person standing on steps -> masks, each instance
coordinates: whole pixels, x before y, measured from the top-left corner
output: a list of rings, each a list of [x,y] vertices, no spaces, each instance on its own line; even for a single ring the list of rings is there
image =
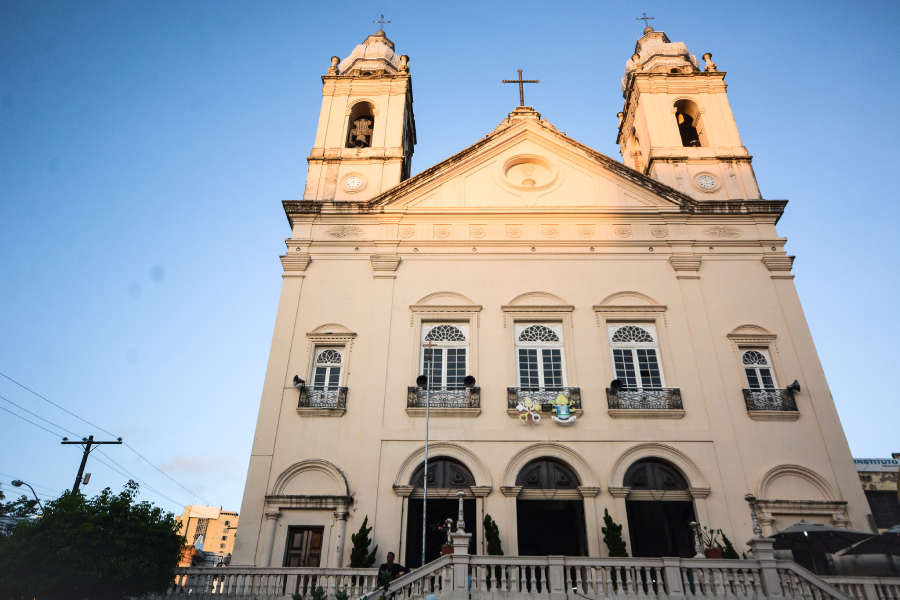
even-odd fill
[[[410,572],[410,569],[400,564],[394,562],[395,556],[394,552],[389,552],[386,557],[387,561],[386,563],[382,563],[379,568],[379,574],[384,571],[389,571],[391,574],[391,581],[402,575]]]

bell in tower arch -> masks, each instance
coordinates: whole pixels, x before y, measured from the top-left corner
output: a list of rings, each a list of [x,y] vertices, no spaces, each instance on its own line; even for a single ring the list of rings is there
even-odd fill
[[[371,146],[372,122],[368,117],[362,117],[355,120],[351,132],[351,143],[354,147],[361,148],[365,148]]]

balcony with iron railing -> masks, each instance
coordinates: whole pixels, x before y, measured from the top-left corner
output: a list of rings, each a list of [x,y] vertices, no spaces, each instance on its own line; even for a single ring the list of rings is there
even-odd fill
[[[517,408],[526,398],[540,404],[542,412],[552,412],[555,407],[555,401],[559,395],[563,395],[569,402],[569,408],[572,415],[579,416],[583,414],[580,387],[507,387],[508,401],[508,416],[519,418],[521,413]]]
[[[406,413],[415,417],[425,416],[427,402],[430,416],[476,417],[481,413],[480,399],[480,387],[474,386],[426,388],[415,386],[408,386]]]
[[[792,421],[799,418],[799,411],[794,396],[794,390],[790,387],[785,389],[742,389],[748,415],[755,420],[787,420]]]
[[[606,389],[610,417],[616,418],[682,418],[685,413],[679,388],[630,388],[619,386],[612,386]]]
[[[297,412],[302,416],[314,416],[339,417],[345,414],[348,390],[346,386],[341,387],[333,386],[307,386],[299,386],[300,394]]]

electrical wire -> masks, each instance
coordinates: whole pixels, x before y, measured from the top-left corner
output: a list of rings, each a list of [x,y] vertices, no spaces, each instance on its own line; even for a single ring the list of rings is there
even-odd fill
[[[62,438],[58,433],[53,432],[48,429],[13,412],[1,406],[0,405],[0,410],[3,410],[27,422],[48,432],[55,436]]]
[[[30,485],[44,489],[48,490],[55,493],[61,494],[64,493],[59,490],[45,486],[33,483],[29,481]],[[7,473],[0,472],[0,476],[8,477],[11,479],[19,479]]]
[[[173,504],[180,507],[185,506],[185,505],[177,501],[172,499],[151,487],[145,484],[145,487],[150,491],[167,500]],[[133,478],[123,473],[117,469],[96,456],[92,457],[98,462],[127,479]]]
[[[0,399],[1,399],[9,403],[23,411],[55,427],[73,435],[77,437],[82,437],[77,434],[46,419],[24,408],[4,397],[0,395]]]
[[[98,449],[98,452],[104,456],[108,460],[114,464],[120,469],[124,471],[134,479],[148,489],[161,496],[181,506],[185,506],[185,504],[178,502],[167,496],[166,496],[139,478],[113,459],[110,456]]]
[[[22,489],[6,484],[0,483],[0,489],[6,488],[3,490],[9,492],[13,494],[18,494],[23,495],[27,497],[28,493]],[[34,493],[38,495],[47,499],[55,499],[58,497],[42,492],[35,491]]]
[[[119,437],[82,418],[34,391],[1,372],[0,375],[15,384],[47,402],[84,422],[113,437]],[[210,505],[210,502],[186,487],[170,476],[138,452],[127,443],[122,443],[144,461],[180,487],[208,505]],[[69,431],[61,427],[56,426],[65,431]]]

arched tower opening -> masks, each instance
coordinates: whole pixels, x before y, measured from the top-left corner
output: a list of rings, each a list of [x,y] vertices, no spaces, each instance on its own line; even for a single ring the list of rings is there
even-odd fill
[[[374,115],[375,111],[374,107],[368,102],[359,102],[352,107],[348,121],[348,133],[346,147],[351,148],[366,148],[371,147],[375,123]]]
[[[678,557],[689,558],[695,554],[690,523],[696,520],[693,501],[688,491],[689,485],[684,475],[673,465],[660,459],[652,458],[634,462],[625,473],[623,485],[631,489],[625,500],[630,537],[630,545],[633,557]]]

